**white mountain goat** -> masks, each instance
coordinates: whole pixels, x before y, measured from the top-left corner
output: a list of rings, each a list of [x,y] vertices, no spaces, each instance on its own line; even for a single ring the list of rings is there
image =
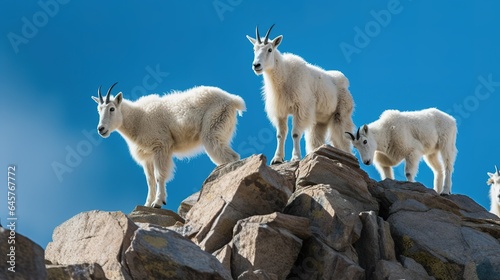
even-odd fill
[[[455,119],[449,115],[434,108],[410,112],[400,112],[396,110],[387,110],[382,113],[379,119],[357,130],[356,136],[348,132],[354,146],[359,152],[362,161],[367,165],[373,163],[383,179],[387,178],[394,179],[392,166],[399,164],[404,159],[405,161],[405,172],[407,180],[413,182],[418,170],[418,165],[422,155],[427,164],[432,170],[434,174],[434,190],[440,194],[451,194],[451,177],[457,152],[455,145],[457,130]]]
[[[326,71],[305,61],[299,56],[288,53],[281,54],[277,48],[282,41],[283,35],[278,36],[273,40],[269,40],[269,35],[273,25],[267,32],[264,39],[262,40],[256,27],[256,40],[247,35],[248,40],[254,45],[253,71],[258,75],[263,74],[264,83],[263,92],[265,103],[265,109],[271,122],[277,129],[277,148],[271,164],[284,162],[284,146],[288,129],[288,116],[293,115],[292,126],[293,149],[292,161],[301,159],[300,139],[305,130],[306,144],[306,152],[308,153],[325,143],[326,135],[329,129],[329,139],[334,146],[346,152],[351,153],[351,144],[344,136],[344,131],[353,131],[354,127],[352,120],[352,115],[354,104],[352,97],[348,89],[349,83],[346,77],[340,71]]]
[[[487,181],[487,185],[491,185],[489,195],[491,200],[490,211],[492,213],[500,217],[500,173],[496,165],[495,167],[495,173],[489,173],[488,171],[487,175],[490,177]]]
[[[92,97],[98,104],[99,121],[98,132],[103,138],[107,138],[114,129],[118,131],[127,142],[132,156],[144,169],[148,186],[148,193],[145,206],[159,208],[166,204],[166,182],[172,175],[174,167],[173,155],[188,155],[198,151],[202,145],[210,158],[217,165],[233,161],[239,160],[239,155],[229,147],[237,121],[235,113],[245,111],[245,104],[242,98],[228,93],[216,87],[199,86],[182,92],[175,92],[161,96],[154,94],[142,97],[133,102],[123,98],[121,91],[114,98],[110,98],[110,93],[115,84],[109,88],[104,101],[99,86],[98,93],[98,98]]]

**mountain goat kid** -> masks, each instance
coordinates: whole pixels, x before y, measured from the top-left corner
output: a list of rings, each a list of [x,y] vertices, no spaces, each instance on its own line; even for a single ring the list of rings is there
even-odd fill
[[[202,145],[211,160],[218,165],[229,162],[239,160],[239,155],[230,148],[230,143],[236,124],[236,112],[240,113],[245,110],[245,104],[242,98],[228,93],[216,87],[199,86],[182,92],[175,92],[161,96],[154,94],[142,97],[133,102],[123,98],[121,91],[114,98],[110,98],[110,93],[115,84],[110,87],[104,101],[99,86],[98,97],[92,97],[98,104],[97,108],[100,117],[98,127],[98,132],[103,138],[107,138],[114,130],[118,131],[127,142],[132,156],[144,169],[148,186],[148,193],[145,206],[159,208],[166,204],[167,195],[165,182],[171,177],[174,168],[173,155],[188,155],[199,150]]]
[[[427,164],[432,170],[434,174],[434,190],[440,194],[451,194],[451,177],[457,152],[455,145],[457,130],[455,119],[449,115],[434,108],[420,110],[422,111],[402,112],[395,110],[387,110],[383,112],[378,120],[360,128],[359,127],[355,137],[351,132],[346,132],[350,137],[354,146],[359,152],[362,161],[367,165],[373,163],[383,179],[387,178],[394,179],[392,167],[405,160],[405,172],[407,180],[413,182],[418,170],[418,165],[422,155]]]
[[[489,194],[491,202],[490,208],[490,212],[500,217],[500,173],[496,165],[495,168],[496,169],[495,173],[489,173],[488,171],[487,175],[490,177],[487,181],[487,185],[491,185]]]
[[[305,61],[299,56],[289,53],[281,54],[277,48],[282,41],[283,35],[278,36],[273,40],[269,40],[269,34],[274,25],[267,31],[264,40],[260,36],[256,27],[256,40],[247,35],[248,40],[252,43],[254,51],[254,58],[252,68],[256,75],[263,75],[264,82],[263,93],[265,101],[265,109],[271,122],[277,129],[277,148],[271,164],[282,163],[284,159],[284,148],[288,127],[288,116],[293,115],[292,132],[293,144],[292,161],[301,159],[300,139],[305,131],[306,143],[306,152],[308,153],[325,143],[326,135],[329,129],[329,139],[334,146],[346,152],[351,153],[351,145],[349,140],[344,137],[344,131],[353,131],[354,127],[351,116],[354,108],[354,102],[348,89],[349,83],[346,77],[340,71],[326,71]]]

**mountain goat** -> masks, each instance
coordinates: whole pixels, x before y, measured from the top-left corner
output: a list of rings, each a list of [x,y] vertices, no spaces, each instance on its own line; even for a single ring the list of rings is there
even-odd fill
[[[92,97],[98,104],[99,122],[97,130],[103,138],[107,138],[114,130],[118,131],[127,142],[132,156],[136,162],[143,166],[148,186],[148,193],[145,206],[159,208],[166,204],[166,181],[171,178],[174,167],[173,155],[189,155],[198,150],[202,145],[211,160],[218,165],[229,162],[239,160],[239,155],[230,148],[230,142],[237,122],[236,112],[240,113],[245,110],[245,104],[242,98],[228,93],[216,87],[200,86],[181,92],[175,92],[161,96],[154,94],[142,97],[133,102],[123,98],[121,92],[111,99],[109,94],[116,83],[109,88],[104,101],[99,86],[98,97]]]
[[[418,165],[422,155],[427,164],[432,170],[434,174],[434,190],[440,194],[451,194],[451,177],[456,156],[457,150],[455,146],[456,142],[457,126],[454,118],[447,114],[434,108],[424,110],[409,112],[402,112],[395,110],[387,110],[383,112],[378,120],[362,127],[357,130],[356,136],[349,132],[345,132],[350,136],[354,146],[359,152],[362,161],[367,165],[373,163],[383,179],[388,178],[394,179],[392,167],[405,160],[405,172],[407,180],[413,182],[418,170]]]
[[[284,146],[288,129],[288,116],[293,115],[292,132],[293,144],[292,161],[301,159],[300,139],[305,131],[307,153],[324,144],[327,132],[330,140],[334,146],[346,152],[351,153],[351,143],[343,136],[345,131],[352,131],[354,127],[351,116],[354,108],[354,102],[348,89],[349,83],[346,77],[340,71],[326,71],[305,61],[299,56],[289,53],[281,54],[277,48],[282,41],[283,35],[278,36],[273,40],[269,40],[269,34],[274,25],[267,32],[263,41],[256,27],[256,40],[247,35],[248,40],[253,44],[254,50],[253,70],[256,75],[263,75],[264,82],[263,93],[265,101],[265,109],[271,122],[277,129],[277,148],[271,164],[282,163],[284,159]]]
[[[500,173],[496,165],[495,168],[495,173],[486,173],[489,177],[488,181],[487,179],[487,184],[490,185],[490,190],[489,194],[491,202],[490,208],[490,212],[500,217]]]

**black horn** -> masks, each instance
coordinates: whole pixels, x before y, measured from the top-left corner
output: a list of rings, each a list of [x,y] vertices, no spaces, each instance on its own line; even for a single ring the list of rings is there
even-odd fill
[[[496,173],[499,177],[500,175],[500,173],[496,165],[495,164]]]
[[[356,133],[356,139],[358,139],[359,141],[360,137],[360,129],[359,127]]]
[[[273,24],[268,30],[265,36],[264,43],[265,44],[269,43],[268,42],[268,39],[271,31],[275,24]]]
[[[353,134],[349,132],[344,132],[347,134],[351,137],[354,142],[355,138]]]
[[[104,102],[101,92],[101,84],[98,89],[98,95],[100,103],[103,104]]]
[[[118,82],[115,82],[108,90],[106,96],[106,104],[108,104],[110,100],[110,95],[111,91],[113,88]]]
[[[259,44],[263,43],[261,41],[261,40],[258,28],[258,26],[256,26],[256,39]]]

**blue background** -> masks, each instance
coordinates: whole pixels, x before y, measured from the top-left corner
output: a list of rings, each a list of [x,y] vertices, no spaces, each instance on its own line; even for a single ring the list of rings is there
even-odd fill
[[[491,0],[487,1],[290,1],[283,2],[273,1],[68,1],[43,0],[37,1],[2,1],[0,11],[0,109],[1,135],[0,156],[4,172],[0,171],[0,216],[3,225],[7,225],[7,165],[17,165],[17,230],[45,248],[55,227],[80,212],[96,209],[129,213],[137,205],[145,202],[147,191],[143,170],[130,157],[125,141],[115,132],[107,139],[100,139],[95,132],[98,121],[95,102],[90,99],[101,83],[105,89],[117,80],[116,92],[122,91],[125,98],[134,99],[146,93],[159,93],[186,89],[196,85],[214,85],[245,98],[248,110],[240,119],[232,147],[244,157],[263,152],[270,160],[275,150],[274,130],[265,114],[261,95],[262,77],[255,75],[251,68],[253,57],[252,47],[244,35],[254,36],[255,25],[260,25],[262,35],[271,24],[277,23],[270,38],[283,34],[285,38],[279,48],[283,52],[292,52],[325,69],[339,69],[349,78],[356,106],[353,118],[357,126],[376,120],[384,109],[413,110],[436,107],[453,115],[458,121],[458,153],[453,180],[452,193],[468,195],[483,206],[489,208],[487,172],[493,172],[495,164],[500,164],[498,149],[499,131],[497,127],[500,84],[499,18],[500,2]],[[177,169],[174,180],[167,184],[168,202],[166,208],[175,210],[183,199],[199,189],[214,166],[205,154],[194,158],[176,161]],[[434,175],[422,161],[417,180],[431,188]],[[372,178],[379,179],[379,175],[372,166],[362,166]],[[286,159],[291,158],[291,139],[287,138]],[[394,169],[398,179],[404,179],[403,166]],[[483,81],[490,79],[495,82],[486,88]]]

